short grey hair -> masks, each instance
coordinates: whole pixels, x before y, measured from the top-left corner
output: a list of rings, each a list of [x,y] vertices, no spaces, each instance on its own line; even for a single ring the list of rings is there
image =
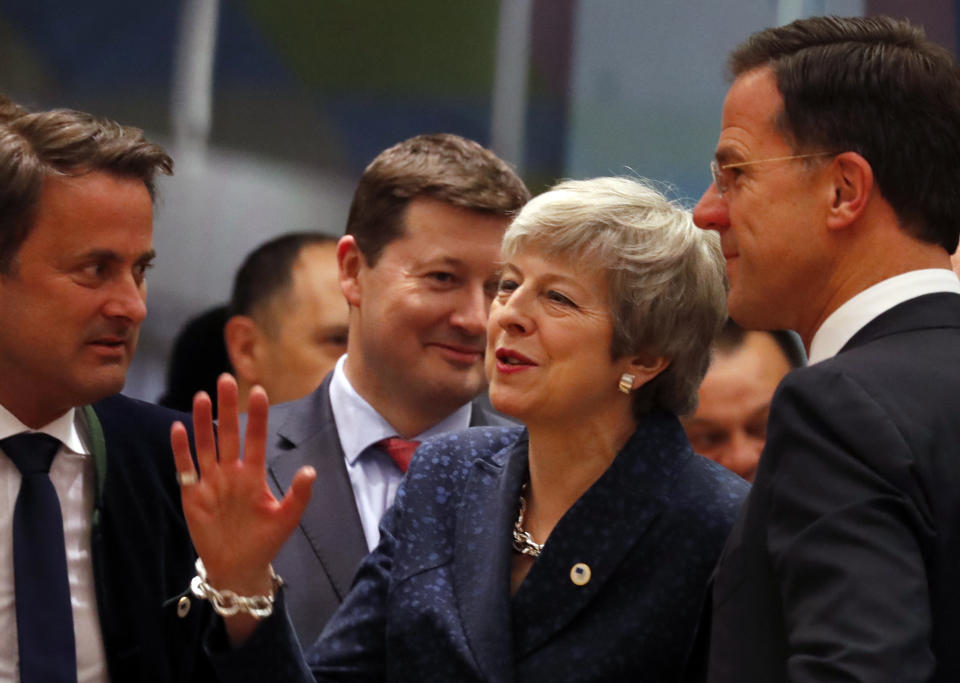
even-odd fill
[[[566,180],[528,202],[504,234],[502,249],[504,260],[530,246],[547,256],[576,259],[577,263],[604,273],[608,284],[607,299],[613,322],[612,358],[620,358],[638,352],[669,358],[671,364],[651,381],[633,392],[633,413],[636,420],[657,408],[679,415],[689,414],[696,408],[697,390],[710,362],[710,345],[725,321],[727,284],[719,234],[694,227],[690,212],[665,197],[647,181],[623,177],[605,177],[586,180]]]

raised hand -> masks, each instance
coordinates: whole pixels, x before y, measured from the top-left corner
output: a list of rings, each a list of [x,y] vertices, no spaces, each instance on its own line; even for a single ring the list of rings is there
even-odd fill
[[[171,429],[171,442],[181,485],[182,504],[194,546],[206,566],[209,584],[220,590],[229,589],[241,595],[260,595],[268,593],[271,587],[269,564],[296,526],[309,500],[316,473],[311,467],[302,468],[295,476],[284,499],[278,502],[268,487],[265,477],[265,454],[268,406],[267,394],[258,386],[251,391],[246,432],[243,445],[240,440],[237,407],[237,384],[232,376],[225,374],[218,379],[218,435],[214,433],[211,398],[202,391],[195,397],[193,410],[196,452],[199,474],[194,467],[185,425],[177,421]]]

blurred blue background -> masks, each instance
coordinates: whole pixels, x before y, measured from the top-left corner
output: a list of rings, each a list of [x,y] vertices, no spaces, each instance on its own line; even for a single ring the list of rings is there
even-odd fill
[[[356,177],[379,151],[413,134],[441,131],[458,133],[491,146],[515,165],[535,193],[561,178],[630,173],[668,182],[674,195],[691,205],[706,186],[726,83],[723,60],[729,50],[754,30],[815,14],[904,16],[926,27],[929,36],[957,53],[958,0],[885,1],[851,0],[475,0],[460,3],[447,0],[195,0],[137,3],[116,0],[0,0],[0,92],[31,108],[73,107],[141,127],[171,152],[177,163],[176,176],[161,180],[155,239],[159,259],[150,279],[149,314],[125,393],[153,400],[161,393],[171,340],[188,317],[228,298],[234,271],[247,252],[266,239],[286,231],[311,229],[341,234]]]

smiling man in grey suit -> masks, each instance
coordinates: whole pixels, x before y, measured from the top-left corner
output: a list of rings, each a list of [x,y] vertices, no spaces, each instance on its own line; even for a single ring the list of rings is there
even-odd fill
[[[311,645],[346,593],[359,560],[379,542],[378,520],[391,503],[405,469],[401,454],[399,466],[388,451],[404,451],[385,439],[419,440],[445,432],[504,420],[472,401],[486,389],[483,359],[488,309],[496,289],[500,239],[512,215],[530,198],[526,187],[509,166],[477,143],[449,134],[416,136],[384,151],[365,169],[355,193],[345,232],[337,247],[341,288],[350,307],[347,352],[317,390],[305,398],[270,408],[267,458],[270,484],[276,494],[285,493],[297,469],[308,464],[318,471],[313,497],[296,531],[273,563],[287,583],[286,600],[301,643]]]
[[[773,398],[764,449],[751,493],[721,556],[714,587],[710,682],[960,681],[960,485],[960,284],[949,268],[960,230],[960,72],[952,55],[924,38],[921,29],[883,17],[857,18],[819,17],[756,33],[732,53],[730,65],[735,78],[726,98],[711,185],[693,213],[698,226],[719,231],[730,281],[729,313],[746,328],[794,328],[808,347],[810,366],[787,374]]]

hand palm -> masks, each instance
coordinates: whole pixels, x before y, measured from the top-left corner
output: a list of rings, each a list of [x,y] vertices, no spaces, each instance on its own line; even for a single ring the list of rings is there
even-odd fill
[[[197,484],[182,486],[182,504],[193,542],[207,569],[209,582],[219,589],[228,588],[242,594],[255,594],[269,587],[269,563],[295,528],[310,497],[310,490],[315,474],[309,467],[298,472],[282,501],[277,501],[268,487],[265,477],[265,447],[268,406],[266,394],[257,387],[251,394],[242,459],[237,410],[237,387],[232,377],[225,375],[218,382],[219,429],[215,437],[210,398],[201,392],[194,401],[195,444],[200,480]],[[178,422],[170,433],[177,470],[182,475],[194,472],[186,429]]]

